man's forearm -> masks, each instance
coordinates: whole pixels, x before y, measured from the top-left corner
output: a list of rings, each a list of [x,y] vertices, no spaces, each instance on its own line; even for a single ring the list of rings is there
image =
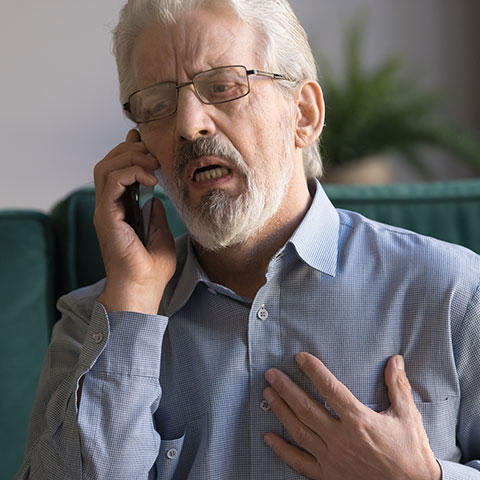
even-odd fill
[[[159,374],[162,339],[167,323],[167,318],[125,312],[108,315],[102,305],[96,303],[89,324],[72,313],[64,316],[55,329],[40,381],[31,424],[25,462],[16,478],[37,480],[62,477],[72,479],[95,478],[146,478],[157,457],[160,439],[153,425],[153,410],[160,400]]]

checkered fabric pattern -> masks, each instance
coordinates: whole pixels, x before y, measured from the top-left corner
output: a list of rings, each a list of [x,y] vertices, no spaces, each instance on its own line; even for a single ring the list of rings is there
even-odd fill
[[[306,350],[319,358],[365,404],[379,412],[389,407],[388,395],[383,378],[385,364],[392,355],[403,354],[417,407],[421,413],[432,448],[443,469],[444,480],[480,478],[480,258],[469,250],[372,221],[352,212],[335,210],[317,181],[312,206],[290,241],[270,260],[265,283],[253,300],[238,296],[235,292],[211,282],[198,264],[188,237],[181,237],[177,246],[179,267],[164,296],[159,315],[151,316],[128,312],[107,313],[96,300],[104,287],[103,282],[68,295],[58,302],[63,316],[56,326],[40,380],[29,433],[25,461],[17,479],[67,479],[289,480],[303,478],[279,460],[263,440],[264,433],[273,431],[291,440],[262,398],[265,371],[273,366],[281,369],[310,394],[323,401],[295,363],[295,354]],[[80,377],[84,377],[80,406],[77,411],[76,393]]]

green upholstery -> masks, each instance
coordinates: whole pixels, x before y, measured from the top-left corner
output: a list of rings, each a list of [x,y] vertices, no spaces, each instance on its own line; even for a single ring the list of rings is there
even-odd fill
[[[11,479],[22,460],[28,421],[40,370],[49,339],[50,331],[54,318],[54,283],[53,266],[54,258],[53,241],[48,217],[40,213],[28,212],[0,212],[0,277],[1,281],[0,296],[1,313],[0,318],[0,347],[1,357],[0,382],[2,393],[0,397],[0,450],[2,459],[0,478]]]
[[[13,472],[20,466],[27,423],[42,359],[46,349],[51,325],[57,318],[54,306],[56,297],[68,291],[95,282],[105,275],[93,224],[94,192],[91,187],[74,192],[57,204],[49,216],[33,212],[0,212],[0,277],[2,284],[0,295],[2,310],[0,321],[1,330],[0,347],[2,365],[0,379],[2,391],[0,407],[0,450],[2,454],[1,478],[13,478]],[[326,185],[326,191],[336,206],[361,212],[372,218],[466,246],[480,254],[480,180],[444,183],[395,185],[367,187]],[[160,191],[156,194],[164,203],[170,228],[175,237],[184,232],[184,228],[167,197]]]

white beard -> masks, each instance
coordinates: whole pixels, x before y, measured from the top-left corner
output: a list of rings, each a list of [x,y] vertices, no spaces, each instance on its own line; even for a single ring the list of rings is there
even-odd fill
[[[214,251],[242,243],[255,235],[278,210],[285,195],[293,172],[293,162],[291,155],[287,155],[278,162],[277,176],[266,178],[261,166],[257,171],[248,168],[242,156],[233,146],[216,137],[211,138],[205,137],[194,143],[195,158],[202,156],[216,156],[226,161],[243,177],[246,192],[234,196],[221,189],[210,190],[202,198],[200,204],[194,207],[190,204],[188,189],[183,183],[181,173],[190,160],[192,148],[188,148],[189,152],[180,155],[180,159],[175,161],[176,185],[169,184],[161,177],[161,184],[170,197],[193,240],[208,251]],[[284,151],[287,152],[292,143],[285,139]]]

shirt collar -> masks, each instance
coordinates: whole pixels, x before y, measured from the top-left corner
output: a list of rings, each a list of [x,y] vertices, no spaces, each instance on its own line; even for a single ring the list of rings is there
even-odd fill
[[[177,251],[181,250],[183,241],[186,243],[186,247],[183,244],[183,248],[186,248],[186,256],[185,262],[178,277],[178,281],[174,287],[170,301],[167,301],[167,308],[166,315],[170,316],[184,306],[189,299],[198,283],[209,281],[208,277],[198,262],[194,250],[190,237],[186,233],[176,245]]]
[[[295,248],[297,253],[302,260],[313,268],[331,276],[335,276],[337,265],[339,230],[340,223],[338,213],[328,198],[319,181],[315,179],[309,182],[309,187],[313,195],[312,203],[302,222],[292,236],[289,241]]]
[[[319,271],[331,276],[335,276],[337,264],[339,229],[339,217],[336,210],[326,195],[318,180],[309,182],[309,188],[313,196],[312,204],[301,223],[287,243],[293,245],[298,255],[306,264]],[[207,275],[198,262],[194,250],[192,243],[188,235],[183,235],[177,243],[177,251],[186,250],[185,261],[178,274],[178,279],[171,292],[170,300],[166,300],[166,315],[170,316],[184,306],[189,299],[198,283],[203,282],[207,284],[210,282]]]

